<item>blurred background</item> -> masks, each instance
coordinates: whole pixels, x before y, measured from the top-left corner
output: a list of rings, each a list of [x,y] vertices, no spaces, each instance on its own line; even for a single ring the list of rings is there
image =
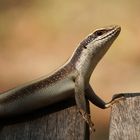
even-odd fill
[[[140,79],[140,37],[140,1],[136,0],[131,1],[125,0],[110,0],[106,1],[102,0],[56,0],[4,0],[0,0],[0,93],[16,86],[47,74],[55,70],[67,60],[79,42],[83,40],[83,38],[93,31],[94,29],[108,25],[117,24],[121,26],[122,30],[120,35],[95,70],[91,78],[91,84],[96,93],[107,102],[112,98],[113,94],[124,92],[140,92],[140,85],[139,87]],[[109,129],[110,109],[102,110],[91,104],[91,113],[92,119],[95,124],[96,132],[91,135],[92,139],[103,140],[107,140],[108,138]]]

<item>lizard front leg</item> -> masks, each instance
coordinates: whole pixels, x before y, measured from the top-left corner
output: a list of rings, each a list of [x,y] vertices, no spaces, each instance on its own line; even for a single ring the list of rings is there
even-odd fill
[[[80,77],[76,78],[75,83],[75,98],[78,109],[78,110],[82,116],[84,120],[88,123],[91,131],[95,131],[93,127],[94,125],[91,120],[89,113],[88,115],[87,101],[86,103],[85,92],[85,83],[83,78],[79,76]]]
[[[124,94],[120,94],[113,96],[112,100],[110,102],[106,103],[100,98],[97,96],[90,85],[89,84],[85,91],[86,92],[86,96],[92,103],[98,107],[103,109],[108,108],[114,104],[115,103],[124,98]]]

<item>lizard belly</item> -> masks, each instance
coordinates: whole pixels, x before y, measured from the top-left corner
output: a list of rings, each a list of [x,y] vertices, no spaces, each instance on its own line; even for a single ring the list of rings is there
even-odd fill
[[[32,92],[32,91],[27,90],[26,93],[23,93],[22,96],[18,95],[18,91],[17,94],[16,95],[16,90],[14,90],[4,93],[0,95],[0,118],[14,116],[20,114],[28,113],[29,112],[34,110],[39,109],[58,102],[66,99],[70,97],[74,96],[74,86],[75,86],[73,81],[69,79],[63,79],[51,85],[39,89]],[[10,94],[11,99],[9,101],[5,102],[3,101],[7,99]],[[13,98],[15,95],[16,97],[15,99]],[[12,93],[14,96],[12,97]],[[18,90],[19,92],[19,89],[17,89]]]

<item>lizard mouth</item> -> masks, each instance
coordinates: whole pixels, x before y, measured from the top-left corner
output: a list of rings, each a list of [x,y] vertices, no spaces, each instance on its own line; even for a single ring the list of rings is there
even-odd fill
[[[121,30],[121,27],[117,25],[108,29],[108,33],[107,33],[103,36],[98,39],[99,40],[101,40],[107,38],[111,38],[112,36],[116,36],[116,38],[119,34]]]

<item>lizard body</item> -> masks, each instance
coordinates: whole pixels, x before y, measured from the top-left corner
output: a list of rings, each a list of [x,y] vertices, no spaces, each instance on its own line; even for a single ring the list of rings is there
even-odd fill
[[[95,31],[84,39],[78,46],[72,55],[65,64],[50,76],[45,76],[37,80],[31,82],[12,89],[1,94],[0,95],[0,118],[15,116],[19,114],[23,114],[55,103],[69,98],[71,97],[75,97],[76,103],[83,116],[86,114],[86,121],[89,122],[87,113],[86,102],[86,98],[90,100],[92,103],[101,108],[106,108],[110,106],[110,105],[101,100],[94,92],[91,87],[89,83],[90,78],[93,71],[97,64],[107,51],[113,42],[119,34],[121,29],[120,26],[111,26],[99,29]]]

